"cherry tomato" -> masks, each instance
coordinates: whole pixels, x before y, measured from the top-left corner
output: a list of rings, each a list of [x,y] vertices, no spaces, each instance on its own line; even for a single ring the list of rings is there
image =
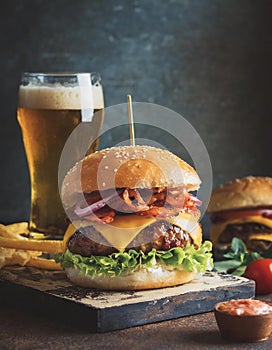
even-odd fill
[[[244,277],[255,281],[256,285],[256,294],[265,294],[272,293],[272,258],[265,258],[257,260],[256,260],[252,262],[248,265],[244,274]]]

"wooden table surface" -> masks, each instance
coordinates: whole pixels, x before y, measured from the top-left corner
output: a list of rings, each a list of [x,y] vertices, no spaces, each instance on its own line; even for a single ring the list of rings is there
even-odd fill
[[[272,335],[268,341],[251,344],[245,343],[229,343],[222,339],[219,333],[214,316],[212,312],[156,323],[101,334],[95,333],[91,333],[81,328],[69,325],[69,323],[56,321],[54,314],[51,316],[45,316],[30,308],[26,309],[24,305],[16,305],[6,297],[4,302],[3,297],[0,301],[0,349],[103,349],[191,349],[248,349],[272,349]],[[272,303],[272,294],[264,296],[258,296],[258,299]],[[65,315],[67,320],[74,315]]]

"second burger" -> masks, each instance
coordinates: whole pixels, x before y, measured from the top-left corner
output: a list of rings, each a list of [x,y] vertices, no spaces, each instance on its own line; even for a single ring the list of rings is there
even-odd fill
[[[208,208],[208,210],[211,214],[212,225],[210,238],[214,245],[215,257],[226,250],[227,250],[231,243],[233,238],[236,237],[242,240],[250,251],[255,251],[262,253],[266,251],[272,247],[272,178],[268,177],[252,176],[236,179],[221,185],[213,190]]]

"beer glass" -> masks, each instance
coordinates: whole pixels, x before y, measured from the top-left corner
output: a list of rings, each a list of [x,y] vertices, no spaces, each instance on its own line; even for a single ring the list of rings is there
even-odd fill
[[[21,127],[22,135],[29,168],[31,184],[31,201],[29,230],[30,234],[34,232],[41,232],[50,238],[62,238],[68,224],[60,198],[58,186],[58,167],[61,153],[67,139],[74,129],[82,122],[89,122],[96,131],[101,127],[104,106],[103,91],[99,74],[95,73],[23,73],[19,89],[18,104],[18,120]],[[96,151],[98,145],[98,141],[91,146],[88,153]]]

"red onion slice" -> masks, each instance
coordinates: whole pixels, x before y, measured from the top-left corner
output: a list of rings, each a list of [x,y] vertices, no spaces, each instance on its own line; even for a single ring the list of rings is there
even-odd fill
[[[200,200],[196,197],[191,194],[190,195],[190,200],[192,200],[195,204],[197,206],[201,206],[202,205],[202,201]]]
[[[86,203],[86,200],[82,200],[77,203],[75,207],[74,211],[77,216],[82,217],[92,214],[102,208],[107,205],[109,201],[118,195],[119,195],[119,191],[116,191],[111,195],[100,200],[86,207],[82,208],[81,206]]]

